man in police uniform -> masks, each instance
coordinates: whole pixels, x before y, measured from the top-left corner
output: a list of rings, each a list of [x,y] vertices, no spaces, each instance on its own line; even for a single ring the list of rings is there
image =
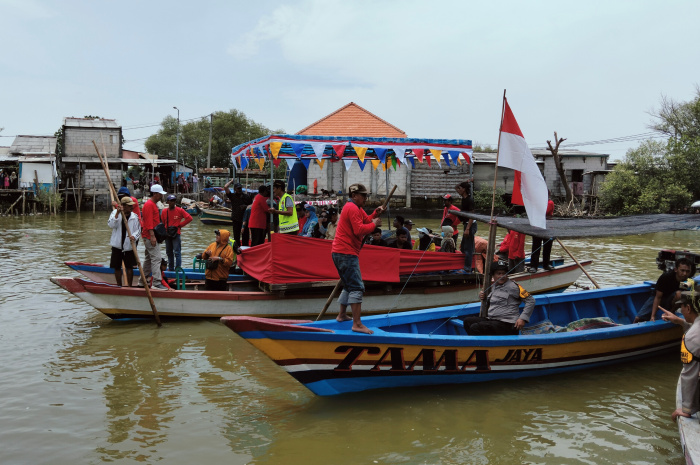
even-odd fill
[[[695,290],[681,292],[680,302],[681,306],[681,311],[685,319],[682,319],[665,309],[661,308],[663,312],[662,319],[682,326],[686,330],[681,347],[681,360],[683,364],[681,375],[681,400],[682,406],[672,413],[672,420],[676,421],[679,416],[689,417],[700,410],[700,321],[697,317],[700,312],[700,293],[697,287]]]
[[[507,277],[508,267],[507,262],[500,260],[491,269],[492,280],[491,291],[488,297],[488,317],[468,316],[463,319],[465,329],[468,335],[518,335],[520,331],[529,320],[535,305],[535,299],[518,284]],[[524,301],[525,305],[521,315],[519,309],[519,304]],[[479,297],[482,301],[485,296],[484,291],[479,292]]]
[[[270,213],[277,214],[279,219],[279,233],[297,235],[299,231],[299,224],[296,210],[293,199],[290,195],[285,192],[285,183],[279,179],[273,182],[273,196],[279,198],[279,209],[269,209]]]

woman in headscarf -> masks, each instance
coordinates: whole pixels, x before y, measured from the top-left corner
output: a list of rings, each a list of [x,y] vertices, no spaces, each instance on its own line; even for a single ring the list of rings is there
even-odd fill
[[[306,220],[303,229],[299,235],[306,237],[312,237],[312,235],[314,228],[318,222],[318,220],[315,207],[307,204],[304,208],[305,208],[305,214]]]
[[[418,228],[417,230],[419,234],[419,239],[414,242],[413,249],[426,251],[425,250],[433,252],[436,250],[435,244],[433,241],[429,231],[427,228]]]
[[[453,237],[453,228],[447,225],[442,227],[443,233],[444,233],[444,237],[441,244],[440,252],[453,253],[455,252],[456,248]]]

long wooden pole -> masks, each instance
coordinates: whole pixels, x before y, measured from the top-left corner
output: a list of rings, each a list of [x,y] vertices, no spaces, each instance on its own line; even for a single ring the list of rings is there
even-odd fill
[[[506,90],[504,89],[502,105],[502,113],[499,128],[499,134],[494,175],[492,198],[491,215],[491,220],[489,226],[489,239],[487,247],[487,258],[491,258],[494,256],[497,224],[494,218],[495,203],[495,199],[497,183],[497,172],[500,148],[500,144],[506,99]],[[484,268],[484,275],[483,292],[487,294],[490,283],[492,260],[487,259]],[[488,305],[487,307],[488,298],[481,301],[480,316],[486,317],[488,313]]]
[[[571,253],[558,238],[555,238],[558,243],[564,250],[569,256],[578,266],[589,279],[595,286],[598,290],[600,287],[597,282],[593,279],[585,269]]]
[[[147,278],[144,274],[142,266],[138,255],[136,243],[132,238],[133,237],[130,230],[126,216],[122,213],[123,224],[126,229],[128,237],[129,236],[132,248],[139,270],[146,293],[148,299],[156,322],[159,327],[162,325],[153,299],[148,284]],[[118,199],[116,191],[112,183],[108,167],[105,160],[102,157],[94,140],[92,141],[106,175],[110,192],[114,199]]]
[[[323,308],[316,319],[316,321],[320,320],[324,315],[335,297],[339,291],[342,285],[342,280],[338,280],[334,288],[326,302]],[[381,207],[386,207],[394,193],[397,188],[397,185],[394,185],[391,191],[387,196],[387,197]],[[360,247],[364,244],[363,240]]]

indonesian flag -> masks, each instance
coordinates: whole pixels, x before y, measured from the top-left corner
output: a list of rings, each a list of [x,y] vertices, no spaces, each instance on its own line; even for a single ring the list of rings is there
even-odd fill
[[[546,210],[548,202],[548,192],[545,181],[528,146],[506,99],[504,117],[501,129],[498,166],[509,168],[515,171],[515,179],[512,197],[512,203],[518,205],[524,205],[531,225],[540,228],[546,228]]]

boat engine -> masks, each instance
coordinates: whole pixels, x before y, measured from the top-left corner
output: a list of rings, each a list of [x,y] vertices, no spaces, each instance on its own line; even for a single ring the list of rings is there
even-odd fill
[[[697,267],[700,263],[700,255],[688,251],[666,250],[659,250],[656,260],[658,269],[664,272],[670,271],[675,269],[675,261],[681,258],[686,258],[690,260],[693,265],[691,268],[691,277],[696,274]]]

